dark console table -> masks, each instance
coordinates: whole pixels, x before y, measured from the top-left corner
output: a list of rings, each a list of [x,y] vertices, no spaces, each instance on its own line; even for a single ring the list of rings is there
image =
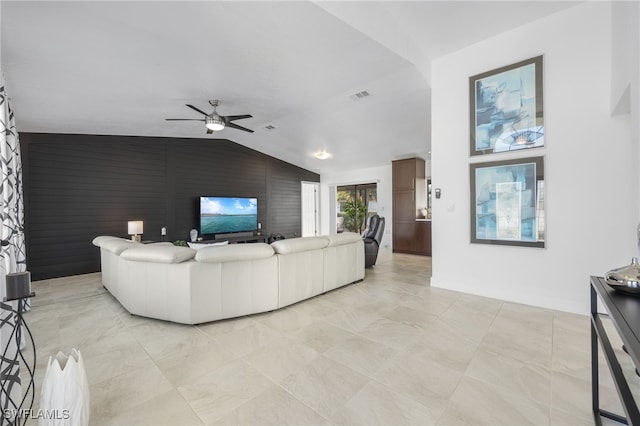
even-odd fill
[[[602,315],[597,312],[597,301],[599,297],[606,309],[609,317],[621,338],[625,349],[636,367],[640,367],[640,297],[620,293],[608,286],[602,277],[591,276],[590,280],[591,286],[591,347],[592,393],[592,405],[595,422],[598,426],[602,424],[601,416],[626,424],[640,425],[640,412],[614,351],[601,320]],[[598,341],[599,341],[613,378],[619,396],[626,414],[626,418],[608,411],[600,409],[599,403],[598,352]]]
[[[207,240],[195,241],[198,243],[215,243],[220,242],[229,241],[229,244],[242,243],[267,242],[267,236],[263,234],[261,235],[256,235],[225,237],[219,239],[213,240]]]
[[[267,237],[264,235],[254,235],[252,236],[243,236],[233,237],[223,238],[222,241],[227,240],[228,240],[230,244],[238,243],[261,242],[266,242]]]

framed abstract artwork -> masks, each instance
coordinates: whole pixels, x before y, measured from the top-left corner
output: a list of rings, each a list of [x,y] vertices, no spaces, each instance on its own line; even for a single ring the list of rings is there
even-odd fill
[[[542,147],[544,146],[543,85],[543,56],[530,59],[470,77],[469,81],[470,97],[470,156]]]
[[[511,245],[533,247],[545,247],[544,175],[544,157],[532,157],[470,164],[471,214],[471,243]]]

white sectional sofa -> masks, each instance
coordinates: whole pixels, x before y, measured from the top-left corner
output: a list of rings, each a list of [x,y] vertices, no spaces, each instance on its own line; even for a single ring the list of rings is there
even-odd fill
[[[105,288],[132,314],[187,324],[196,324],[274,310],[363,279],[364,275],[364,245],[361,237],[354,233],[345,233],[335,236],[296,238],[277,241],[270,245],[262,243],[240,244],[206,247],[196,250],[186,247],[177,247],[169,243],[142,244],[116,237],[104,236],[97,237],[92,241],[101,250],[102,281]]]

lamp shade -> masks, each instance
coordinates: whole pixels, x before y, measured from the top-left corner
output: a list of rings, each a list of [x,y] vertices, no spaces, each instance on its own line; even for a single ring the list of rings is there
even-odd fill
[[[143,234],[143,221],[128,221],[128,234],[131,235]]]

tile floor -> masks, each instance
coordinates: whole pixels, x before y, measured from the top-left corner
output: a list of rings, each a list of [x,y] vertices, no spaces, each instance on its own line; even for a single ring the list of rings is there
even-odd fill
[[[33,310],[24,316],[36,339],[39,360],[36,376],[37,390],[43,377],[47,358],[60,350],[81,349],[91,387],[91,425],[209,425],[219,424],[366,425],[591,425],[589,323],[586,317],[429,287],[431,258],[384,252],[363,281],[274,312],[194,326],[188,326],[131,316],[102,288],[99,273],[34,282]],[[621,413],[612,382],[603,363],[601,395],[603,407]]]

